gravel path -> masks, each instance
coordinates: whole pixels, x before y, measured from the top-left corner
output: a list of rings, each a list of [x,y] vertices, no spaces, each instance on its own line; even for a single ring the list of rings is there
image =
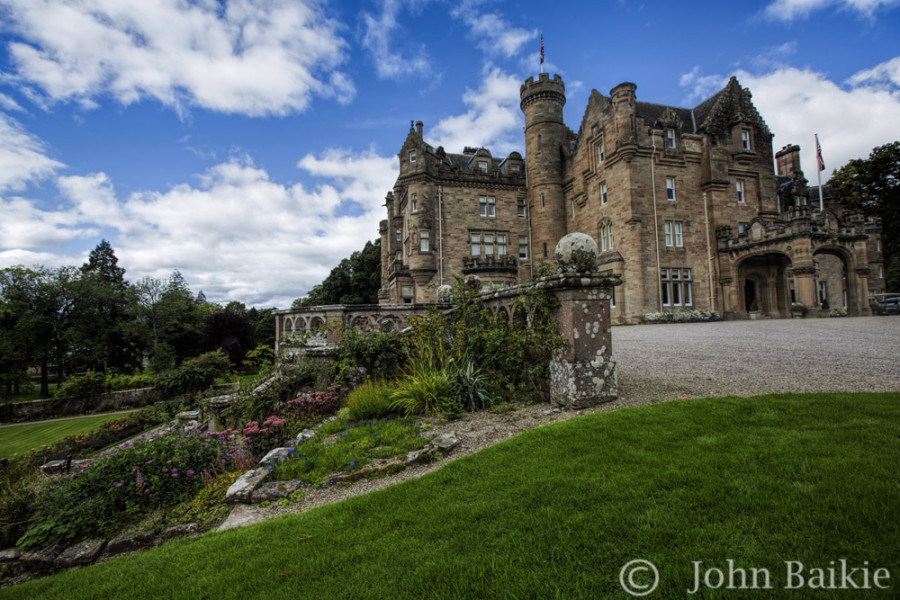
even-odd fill
[[[449,457],[432,464],[414,466],[389,477],[309,490],[303,502],[283,508],[273,504],[263,509],[256,505],[238,505],[221,528],[228,529],[319,506],[366,493],[430,472],[449,462],[499,442],[528,429],[590,413],[684,398],[733,395],[745,396],[779,392],[840,391],[900,391],[900,317],[869,317],[865,318],[806,319],[628,326],[613,327],[612,344],[620,391],[618,400],[583,411],[553,411],[548,404],[523,407],[509,413],[495,414],[488,411],[462,414],[459,419],[435,423],[434,434],[454,432],[462,442]]]

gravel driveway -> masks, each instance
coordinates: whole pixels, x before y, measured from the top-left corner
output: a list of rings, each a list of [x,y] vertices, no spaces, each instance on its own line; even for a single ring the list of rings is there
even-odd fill
[[[620,398],[616,405],[634,405],[679,398],[731,395],[750,395],[779,392],[832,391],[900,391],[900,316],[879,317],[802,319],[624,326],[612,328],[613,359],[617,364]]]

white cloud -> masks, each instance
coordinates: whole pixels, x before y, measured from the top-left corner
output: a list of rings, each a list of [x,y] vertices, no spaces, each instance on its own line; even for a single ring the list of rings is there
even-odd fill
[[[841,9],[854,11],[865,17],[872,17],[877,10],[898,4],[898,0],[775,0],[765,8],[766,16],[778,20],[788,21],[798,18],[808,17],[811,12],[835,6]]]
[[[403,41],[404,37],[401,33],[401,28],[397,18],[406,3],[402,0],[381,0],[381,13],[377,16],[367,13],[362,16],[364,31],[362,44],[371,54],[376,66],[377,75],[384,79],[396,79],[415,74],[424,75],[430,71],[430,63],[423,45],[410,48]],[[406,49],[405,56],[401,49]]]
[[[345,60],[346,43],[339,35],[340,26],[325,16],[317,0],[292,1],[288,0],[232,0],[224,7],[212,0],[187,3],[177,0],[86,0],[76,3],[59,0],[0,0],[9,18],[8,26],[23,40],[8,44],[18,80],[38,91],[50,102],[75,101],[90,109],[105,94],[126,105],[150,97],[181,111],[193,105],[216,111],[252,115],[281,115],[304,110],[313,96],[334,97],[345,104],[356,94],[351,80],[336,68]]]
[[[24,109],[12,98],[4,94],[0,93],[0,109],[8,111],[24,111]]]
[[[878,86],[861,85],[845,88],[829,80],[824,74],[806,69],[785,67],[769,73],[756,75],[741,71],[735,73],[742,85],[749,88],[753,94],[753,102],[775,135],[774,146],[779,148],[789,143],[801,145],[805,173],[811,181],[815,180],[814,133],[819,134],[827,169],[824,179],[851,159],[867,157],[873,147],[893,141],[896,137],[895,123],[900,123],[900,90],[889,91]]]
[[[462,20],[469,28],[471,37],[476,40],[479,48],[491,55],[502,55],[506,57],[511,57],[517,54],[522,46],[527,42],[536,39],[538,35],[537,31],[518,28],[512,26],[506,20],[496,13],[481,13],[477,7],[482,3],[477,1],[466,1],[451,11],[452,16]]]
[[[720,75],[703,75],[700,66],[695,66],[690,72],[682,75],[679,81],[680,86],[689,88],[689,93],[682,102],[687,106],[692,106],[705,99],[722,89],[727,81],[727,78]]]
[[[312,189],[299,184],[288,186],[271,180],[267,172],[245,157],[218,164],[199,176],[197,185],[178,184],[165,191],[147,191],[119,199],[109,178],[103,173],[58,178],[57,185],[67,204],[55,211],[40,210],[35,202],[25,199],[0,200],[0,210],[5,217],[0,224],[0,267],[15,264],[81,264],[83,257],[61,257],[45,252],[47,247],[58,247],[78,239],[97,237],[113,231],[109,238],[131,281],[147,276],[165,278],[175,269],[180,270],[195,293],[202,289],[210,300],[224,302],[232,299],[255,305],[277,305],[283,307],[321,281],[340,260],[378,236],[378,221],[384,218],[383,198],[396,178],[396,157],[381,157],[373,150],[357,153],[333,148],[318,156],[306,155],[297,165],[323,183]]]
[[[28,132],[15,120],[0,112],[0,192],[7,189],[17,190],[22,189],[28,182],[40,179],[50,175],[58,169],[63,168],[63,164],[47,156],[44,144],[41,140]]]
[[[522,131],[523,121],[519,107],[519,92],[521,81],[516,75],[509,74],[494,66],[488,64],[483,73],[483,79],[478,90],[467,89],[463,97],[468,110],[463,114],[446,118],[435,126],[432,136],[436,145],[442,145],[449,152],[461,152],[465,146],[484,146],[497,155],[522,149]]]
[[[881,87],[887,89],[894,87],[900,87],[900,57],[896,57],[869,69],[863,70],[858,72],[848,79],[847,83],[854,86],[867,85]]]

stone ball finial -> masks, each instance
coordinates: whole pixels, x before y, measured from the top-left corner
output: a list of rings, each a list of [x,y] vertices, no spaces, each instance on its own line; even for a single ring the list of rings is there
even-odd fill
[[[471,289],[476,291],[482,288],[481,278],[476,275],[471,275],[466,278],[465,282],[467,286]]]
[[[599,251],[596,243],[589,235],[582,233],[570,233],[561,238],[555,249],[555,257],[562,272],[592,272],[596,270]]]
[[[445,303],[449,303],[452,298],[452,289],[450,285],[445,284],[437,287],[437,297],[439,302]]]

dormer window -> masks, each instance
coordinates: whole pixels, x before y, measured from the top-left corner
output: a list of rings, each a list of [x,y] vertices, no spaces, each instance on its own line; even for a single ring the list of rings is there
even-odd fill
[[[418,206],[417,193],[412,193],[411,196],[411,212],[414,213],[418,212]]]
[[[509,165],[509,168],[510,172],[514,173],[518,173],[519,171],[519,165],[516,163]]]
[[[409,152],[409,162],[411,163],[415,163],[416,161],[416,150],[412,148]]]
[[[675,128],[666,128],[666,147],[670,149],[676,148],[676,143]]]
[[[749,129],[741,129],[741,146],[742,150],[747,151],[751,151],[751,135]]]
[[[488,165],[487,161],[479,160],[477,164],[478,164],[478,168],[481,173],[486,174],[488,171]]]

